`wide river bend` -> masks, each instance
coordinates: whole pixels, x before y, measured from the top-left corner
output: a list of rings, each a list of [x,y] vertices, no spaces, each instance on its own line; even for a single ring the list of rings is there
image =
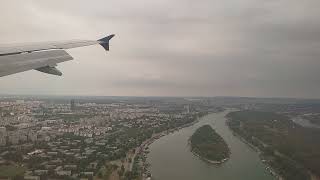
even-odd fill
[[[226,124],[226,120],[225,116],[229,111],[225,111],[223,112],[210,114],[201,118],[199,122],[189,127],[184,128],[171,134],[162,137],[150,145],[150,152],[148,155],[147,160],[151,165],[151,171],[153,178],[151,179],[160,180],[275,180],[276,178],[271,175],[266,168],[266,166],[260,160],[257,152],[256,152],[237,137],[234,136]],[[230,159],[222,165],[214,165],[206,163],[191,153],[187,144],[190,136],[194,133],[196,129],[205,124],[211,125],[222,137],[228,145],[231,151]]]

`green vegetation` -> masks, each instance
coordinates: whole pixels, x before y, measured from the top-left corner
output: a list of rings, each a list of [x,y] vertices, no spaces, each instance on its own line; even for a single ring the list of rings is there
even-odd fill
[[[0,166],[0,178],[9,178],[13,179],[15,178],[22,177],[24,175],[25,169],[22,167],[17,166],[13,165],[6,165],[4,166]]]
[[[269,165],[279,174],[286,179],[295,180],[299,180],[303,179],[306,180],[310,179],[309,170],[318,175],[320,174],[320,142],[316,140],[320,138],[320,130],[311,128],[305,128],[294,123],[287,117],[283,115],[271,112],[249,111],[239,111],[237,112],[232,112],[227,115],[229,119],[228,124],[231,129],[247,141],[257,147],[262,151],[262,158],[266,160]]]
[[[115,165],[104,165],[106,166],[102,166],[98,172],[97,175],[98,178],[105,179],[109,179],[110,176],[113,171],[117,169],[117,166]]]
[[[195,131],[195,132],[190,138],[191,151],[202,158],[211,161],[221,162],[225,159],[229,157],[230,152],[228,147],[224,140],[223,141],[222,137],[213,130],[210,125],[204,125]]]

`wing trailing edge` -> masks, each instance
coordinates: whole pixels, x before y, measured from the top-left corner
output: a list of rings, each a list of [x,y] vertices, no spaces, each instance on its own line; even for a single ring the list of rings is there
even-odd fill
[[[62,72],[58,70],[55,66],[47,66],[43,67],[35,69],[35,70],[45,73],[58,76],[62,76]]]
[[[64,50],[52,50],[50,51],[41,51],[29,53],[13,55],[5,56],[0,56],[0,77],[25,71],[35,69],[39,71],[51,74],[59,75],[59,73],[58,72],[54,73],[53,69],[47,68],[48,67],[54,67],[59,63],[71,60],[74,59]]]

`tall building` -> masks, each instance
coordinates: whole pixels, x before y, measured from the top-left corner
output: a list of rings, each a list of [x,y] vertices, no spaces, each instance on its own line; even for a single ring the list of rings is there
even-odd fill
[[[186,105],[184,106],[185,110],[186,113],[190,113],[190,105]]]
[[[1,135],[5,135],[6,133],[6,127],[0,127],[0,133]]]
[[[4,127],[0,127],[0,146],[5,146],[6,144],[6,136],[7,138],[6,128]]]
[[[75,102],[73,98],[70,102],[70,108],[72,111],[75,110]]]

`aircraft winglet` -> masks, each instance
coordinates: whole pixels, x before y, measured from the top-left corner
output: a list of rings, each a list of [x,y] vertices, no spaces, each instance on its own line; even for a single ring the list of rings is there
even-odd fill
[[[111,35],[110,35],[101,39],[98,40],[99,44],[107,51],[109,51],[109,41],[116,35],[113,34]]]

